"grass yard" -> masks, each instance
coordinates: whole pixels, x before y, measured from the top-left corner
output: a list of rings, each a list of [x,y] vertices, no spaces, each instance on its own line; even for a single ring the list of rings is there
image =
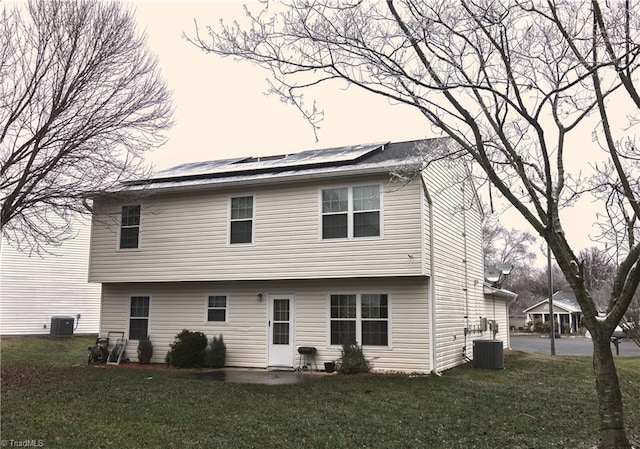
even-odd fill
[[[87,348],[93,338],[76,337],[68,340],[53,340],[43,337],[11,337],[2,339],[1,440],[35,440],[46,448],[373,448],[591,448],[597,441],[598,420],[590,358],[558,357],[513,353],[506,355],[504,371],[474,370],[467,366],[447,371],[441,377],[388,375],[345,376],[326,376],[317,381],[293,385],[228,384],[198,381],[185,370],[86,366]],[[617,362],[626,406],[625,412],[630,439],[640,442],[640,358],[618,358]]]

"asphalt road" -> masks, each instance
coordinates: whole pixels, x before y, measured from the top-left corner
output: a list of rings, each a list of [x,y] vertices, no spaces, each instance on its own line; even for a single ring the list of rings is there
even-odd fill
[[[590,339],[583,337],[563,337],[555,340],[556,355],[583,355],[588,356],[592,355],[592,343]],[[514,350],[532,353],[550,354],[550,339],[547,337],[534,336],[511,336],[511,348]],[[640,347],[631,340],[620,340],[619,345],[619,356],[640,356]],[[615,346],[611,344],[612,350],[615,356]]]

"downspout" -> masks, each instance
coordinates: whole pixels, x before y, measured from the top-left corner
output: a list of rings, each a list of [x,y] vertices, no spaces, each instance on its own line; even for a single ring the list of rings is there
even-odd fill
[[[463,179],[462,188],[462,209],[463,231],[462,238],[463,236],[463,249],[464,281],[465,308],[464,325],[463,333],[464,333],[463,360],[469,360],[467,353],[467,349],[469,330],[469,298],[468,267],[468,250],[467,231],[466,202],[466,190],[464,181]],[[477,312],[477,305],[476,307],[476,314]]]
[[[429,280],[429,357],[431,369],[431,373],[441,377],[442,373],[437,370],[437,343],[436,320],[435,293],[435,256],[433,207],[433,203],[428,191],[424,178],[421,175],[421,181],[425,197],[428,203],[429,223],[429,260],[430,258]]]
[[[507,345],[508,349],[511,349],[510,330],[510,313],[511,305],[515,303],[516,299],[518,298],[518,294],[515,294],[513,300],[507,303],[506,312],[506,321],[508,324],[509,329],[507,329]]]

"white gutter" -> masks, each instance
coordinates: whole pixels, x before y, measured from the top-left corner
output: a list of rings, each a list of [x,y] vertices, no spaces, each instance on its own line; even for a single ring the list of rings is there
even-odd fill
[[[436,320],[435,293],[435,257],[433,208],[433,203],[428,191],[424,178],[421,175],[421,182],[423,187],[423,191],[428,202],[429,208],[429,246],[430,256],[429,293],[429,357],[431,369],[431,373],[439,376],[443,375],[437,369],[437,343]]]

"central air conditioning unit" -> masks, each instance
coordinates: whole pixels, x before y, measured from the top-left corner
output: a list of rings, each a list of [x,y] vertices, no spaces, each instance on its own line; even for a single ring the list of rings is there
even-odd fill
[[[69,337],[73,336],[74,324],[74,317],[62,316],[55,316],[51,318],[50,333],[50,337]]]
[[[504,369],[504,361],[503,342],[500,340],[473,340],[473,368],[501,370]]]

